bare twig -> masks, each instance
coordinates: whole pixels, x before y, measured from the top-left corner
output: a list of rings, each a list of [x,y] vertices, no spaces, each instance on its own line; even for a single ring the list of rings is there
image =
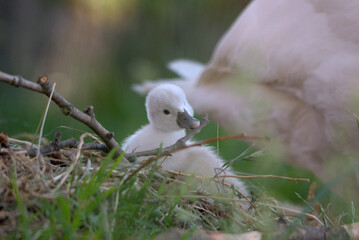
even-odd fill
[[[82,149],[85,150],[97,150],[107,153],[109,152],[109,148],[104,144],[94,143],[86,143],[84,144]]]
[[[197,128],[191,131],[184,137],[180,139],[174,144],[170,146],[161,149],[157,148],[153,150],[143,151],[131,153],[129,153],[125,155],[127,159],[133,162],[136,157],[147,156],[154,156],[160,154],[158,153],[162,153],[165,155],[169,155],[174,152],[179,151],[183,149],[199,146],[201,146],[211,142],[221,141],[225,140],[234,139],[241,139],[264,140],[268,140],[268,138],[255,136],[248,136],[244,134],[240,134],[213,138],[198,142],[187,145],[185,143],[196,134],[206,125],[208,124],[208,119],[206,114],[201,121],[201,125]]]
[[[156,149],[151,151],[148,151],[133,153],[136,157],[141,156],[157,155],[152,157],[151,157],[145,161],[123,181],[126,182],[135,175],[142,169],[162,157],[168,156],[173,153],[184,149],[203,145],[210,142],[231,139],[250,139],[267,140],[267,138],[252,136],[248,136],[244,134],[214,138],[206,140],[188,145],[184,144],[187,141],[200,131],[204,126],[208,124],[209,120],[207,114],[201,119],[201,123],[198,129],[194,129],[191,131],[184,137],[180,139],[174,144],[168,147],[163,148],[162,152],[159,152],[160,149]],[[127,160],[132,158],[131,154],[126,154]]]
[[[48,110],[50,106],[51,100],[53,96],[54,91],[56,86],[56,83],[54,83],[54,84],[51,91],[47,105],[45,111],[44,116],[43,116],[40,130],[39,139],[38,148],[36,156],[39,159],[41,145],[41,141],[43,133],[44,126],[45,124],[48,111]],[[48,84],[47,78],[46,76],[46,81]]]
[[[243,139],[260,140],[270,140],[270,139],[266,137],[250,136],[249,136],[245,134],[241,133],[241,134],[226,136],[218,137],[205,140],[200,142],[194,143],[190,145],[185,146],[188,147],[200,146],[211,142],[213,142],[226,140],[235,139]]]
[[[53,141],[49,144],[45,146],[44,146],[40,149],[40,153],[43,155],[47,155],[58,151],[61,149],[70,148],[77,148],[79,144],[79,143],[76,139],[72,138],[62,141],[60,141],[61,137],[61,132],[57,132]],[[101,143],[84,143],[82,147],[82,150],[98,150],[107,153],[109,152],[109,149],[105,144]],[[28,152],[28,156],[32,157],[36,156],[36,153],[37,149],[30,149]]]
[[[56,192],[63,184],[66,180],[68,176],[72,171],[77,164],[77,163],[79,160],[81,154],[81,150],[84,143],[84,138],[87,137],[92,138],[90,139],[96,140],[96,139],[93,135],[89,133],[84,133],[86,134],[81,135],[80,140],[80,142],[77,148],[77,152],[75,158],[75,159],[68,169],[66,171],[62,177],[62,178],[59,184],[54,188],[53,192]]]
[[[181,149],[189,147],[197,146],[202,145],[208,142],[220,140],[224,140],[236,138],[266,139],[260,137],[246,136],[242,134],[238,135],[221,137],[217,138],[209,139],[202,142],[197,143],[186,146],[185,143],[202,129],[206,125],[208,124],[208,119],[206,115],[201,121],[201,125],[197,128],[191,131],[184,137],[180,139],[174,144],[168,147],[161,149],[157,148],[152,150],[130,153],[126,154],[127,160],[135,161],[136,157],[147,156],[152,156],[157,155],[160,151],[166,154],[170,154],[173,150],[181,148]],[[77,148],[78,142],[73,138],[62,141],[56,141],[56,135],[54,141],[47,145],[41,148],[40,153],[44,155],[66,148]],[[109,148],[105,144],[99,143],[84,143],[82,150],[97,150],[105,152],[109,152]],[[30,149],[28,153],[30,157],[35,156],[37,149]]]
[[[64,114],[70,116],[86,125],[90,128],[102,139],[109,149],[115,148],[119,154],[123,153],[118,142],[114,138],[112,133],[107,130],[97,121],[93,112],[93,108],[89,107],[86,108],[86,113],[81,111],[75,107],[67,100],[61,95],[55,91],[52,99],[61,109]],[[41,77],[38,84],[27,80],[19,76],[14,76],[0,71],[0,81],[5,82],[16,87],[21,87],[44,94],[45,95],[50,96],[51,85],[46,77]]]
[[[196,128],[191,130],[186,136],[180,139],[175,143],[179,145],[177,146],[173,146],[173,149],[178,148],[180,146],[185,146],[185,143],[188,141],[195,135],[201,131],[201,129],[209,123],[208,114],[205,114],[200,121],[200,125]]]
[[[295,209],[281,206],[265,203],[257,203],[257,204],[265,206],[274,208],[278,210],[283,210],[285,214],[286,215],[290,214],[289,213],[302,214],[315,220],[322,226],[324,225],[315,215],[308,213],[302,212],[304,211],[299,211]]]
[[[43,147],[41,147],[40,152],[43,155],[58,151],[61,149],[68,147],[73,148],[77,147],[77,141],[73,138],[66,140],[61,142],[60,140],[62,135],[61,132],[57,132],[55,135],[54,140],[49,144]],[[31,149],[27,152],[30,157],[34,157],[36,154],[37,149]]]
[[[272,175],[252,175],[248,176],[234,175],[225,175],[221,176],[217,176],[216,178],[242,178],[246,179],[251,178],[275,178],[289,180],[297,182],[297,181],[301,181],[310,182],[310,179],[304,178],[295,178],[282,176]]]
[[[281,176],[271,175],[254,175],[250,176],[234,175],[222,175],[214,177],[207,177],[190,174],[178,171],[169,170],[165,169],[164,171],[172,174],[184,176],[189,177],[191,176],[200,179],[221,178],[276,178],[294,181],[304,181],[308,182],[310,181],[309,179],[301,178],[294,178]]]
[[[188,134],[182,138],[178,140],[177,141],[176,143],[170,146],[161,149],[157,148],[153,150],[143,151],[131,153],[129,153],[125,155],[128,160],[134,162],[136,157],[147,156],[154,156],[159,154],[160,153],[169,153],[176,149],[184,147],[186,142],[192,138],[195,135],[201,131],[201,129],[209,123],[208,116],[206,113],[202,118],[200,122],[200,124],[197,128],[190,130]]]
[[[178,141],[174,144],[168,147],[163,149],[163,152],[173,152],[188,148],[205,145],[206,144],[212,142],[227,140],[232,139],[243,139],[262,140],[268,140],[268,138],[262,137],[252,136],[248,136],[244,134],[238,134],[236,135],[226,136],[213,138],[198,142],[187,145],[180,143],[178,143]],[[157,150],[157,154],[159,149],[154,149],[156,150],[133,153],[138,157],[139,156],[145,156],[154,155],[155,151]],[[148,153],[146,155],[142,155],[143,153]],[[182,139],[178,140],[182,142]],[[151,153],[152,154],[148,154],[149,153]]]

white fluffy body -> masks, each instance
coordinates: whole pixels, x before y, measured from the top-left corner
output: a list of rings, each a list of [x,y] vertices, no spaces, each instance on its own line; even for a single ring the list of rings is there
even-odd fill
[[[291,163],[305,167],[313,171],[324,180],[330,179],[334,175],[327,175],[324,169],[332,163],[337,167],[346,167],[346,163],[340,164],[329,160],[337,154],[348,155],[357,153],[359,141],[357,124],[353,114],[359,115],[359,2],[355,0],[338,1],[334,0],[253,0],[237,19],[219,42],[209,63],[200,71],[200,64],[193,64],[195,77],[189,73],[192,68],[185,65],[183,60],[171,64],[171,69],[183,76],[184,80],[171,81],[184,89],[190,103],[197,113],[208,113],[230,132],[244,132],[255,135],[270,136],[273,142],[277,141],[284,147],[282,158]],[[140,92],[146,92],[165,80],[157,82],[148,82],[135,88]]]
[[[162,144],[162,148],[172,145],[179,139],[185,136],[185,130],[180,128],[176,122],[176,112],[185,110],[193,117],[193,111],[186,99],[184,92],[177,86],[170,84],[163,84],[152,90],[148,95],[146,101],[146,108],[149,120],[149,124],[141,128],[132,135],[126,139],[123,145],[123,149],[128,152],[151,150],[157,148]],[[211,177],[227,175],[235,175],[228,169],[221,171],[224,161],[218,156],[214,152],[209,146],[200,146],[186,149],[180,151],[172,154],[172,156],[162,159],[161,165],[164,169],[183,172],[207,177]],[[228,184],[233,185],[243,194],[248,195],[246,187],[241,181],[235,178],[225,178],[224,182]],[[167,115],[163,113],[165,108],[171,113]],[[143,157],[139,161],[147,158]],[[218,179],[221,181],[224,179]]]

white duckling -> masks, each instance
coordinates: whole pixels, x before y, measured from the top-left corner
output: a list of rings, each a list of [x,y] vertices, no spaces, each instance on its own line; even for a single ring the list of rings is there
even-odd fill
[[[149,124],[142,127],[131,136],[124,141],[123,148],[126,152],[130,152],[150,150],[157,148],[162,144],[162,148],[172,145],[179,139],[185,136],[185,129],[192,129],[198,127],[200,123],[197,119],[193,118],[193,110],[187,101],[185,94],[181,88],[172,84],[162,84],[150,91],[146,99],[146,107]],[[223,167],[224,161],[215,154],[209,146],[198,146],[185,149],[174,153],[170,156],[162,159],[161,165],[164,169],[183,172],[207,177],[211,177],[227,175],[235,175],[228,169],[222,171],[217,169]],[[249,196],[246,187],[240,180],[233,178],[225,178],[224,183],[232,185],[240,192],[244,195]],[[140,157],[140,161],[146,159],[145,157]],[[224,179],[220,179],[220,183]]]
[[[171,64],[170,68],[186,80],[171,81],[183,88],[190,103],[198,114],[207,112],[224,127],[232,132],[245,132],[255,135],[265,135],[282,145],[283,153],[281,157],[288,162],[310,169],[325,181],[331,179],[337,171],[331,174],[326,171],[347,166],[343,157],[333,158],[338,154],[344,156],[357,154],[359,142],[357,124],[353,114],[358,115],[359,63],[359,2],[355,0],[338,1],[332,0],[275,0],[253,0],[237,19],[219,42],[207,66],[182,61]],[[165,80],[159,82],[149,82],[135,88],[140,92],[146,92]]]

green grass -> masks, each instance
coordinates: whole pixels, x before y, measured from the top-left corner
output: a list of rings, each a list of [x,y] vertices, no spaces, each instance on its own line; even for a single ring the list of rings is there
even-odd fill
[[[235,229],[232,222],[225,218],[220,218],[216,215],[223,211],[233,212],[231,204],[219,201],[223,208],[214,210],[210,215],[204,212],[200,214],[192,209],[193,205],[200,206],[200,199],[196,194],[188,192],[188,187],[192,180],[183,184],[167,186],[169,179],[160,174],[155,166],[135,176],[125,183],[121,182],[123,178],[117,178],[112,175],[121,171],[119,165],[121,157],[114,163],[110,154],[102,162],[98,170],[86,175],[81,183],[77,180],[81,178],[81,174],[69,177],[65,187],[68,191],[57,193],[53,199],[32,198],[22,199],[16,180],[16,174],[12,174],[11,183],[19,213],[19,225],[5,239],[94,239],[150,239],[169,228],[176,226],[190,230],[205,229],[213,231]],[[111,183],[109,188],[103,186],[107,183]],[[237,233],[240,229],[244,232],[244,228],[237,228]]]
[[[153,239],[159,234],[173,227],[184,228],[189,236],[199,230],[204,230],[212,232],[241,233],[252,230],[258,230],[270,235],[277,226],[277,218],[284,218],[293,229],[310,223],[305,215],[299,214],[298,218],[287,217],[277,208],[282,206],[280,201],[303,206],[306,213],[315,212],[321,222],[326,226],[335,226],[345,223],[351,223],[359,221],[359,215],[355,205],[350,201],[345,201],[329,191],[330,187],[339,181],[341,176],[352,170],[354,166],[348,166],[347,172],[339,173],[337,178],[324,185],[311,173],[274,160],[243,142],[231,140],[219,143],[220,154],[228,160],[240,156],[237,160],[228,162],[234,169],[245,175],[256,175],[267,174],[291,177],[310,178],[311,182],[316,182],[317,186],[313,201],[308,203],[307,198],[310,183],[271,178],[262,178],[245,180],[252,193],[254,209],[244,212],[234,204],[234,195],[219,196],[210,196],[193,190],[196,179],[192,178],[172,180],[175,176],[167,174],[154,165],[144,169],[127,181],[124,181],[139,164],[123,165],[121,156],[113,161],[113,152],[104,158],[95,152],[83,152],[81,159],[60,189],[53,194],[58,182],[52,183],[53,177],[65,172],[72,162],[63,155],[61,168],[51,157],[43,158],[52,170],[41,174],[32,169],[28,174],[25,165],[32,165],[34,160],[21,155],[11,155],[9,164],[10,183],[0,182],[0,191],[9,184],[14,199],[6,199],[5,195],[2,201],[16,204],[14,218],[16,226],[0,231],[1,236],[5,239]],[[203,139],[213,137],[206,132],[196,138]],[[216,129],[216,124],[211,124],[208,130]],[[37,195],[28,194],[33,188]],[[40,190],[35,187],[40,186]]]
[[[19,225],[14,232],[10,233],[5,239],[86,239],[149,239],[171,227],[180,225],[192,229],[198,229],[200,218],[192,213],[188,206],[182,202],[182,197],[187,191],[187,185],[171,188],[170,192],[166,190],[167,178],[160,178],[155,166],[141,174],[142,182],[136,176],[124,183],[112,176],[113,172],[118,170],[121,157],[113,162],[111,153],[102,162],[98,170],[86,175],[81,184],[78,180],[81,176],[69,176],[66,188],[74,190],[63,194],[58,193],[55,198],[50,200],[38,198],[29,202],[23,200],[16,182],[16,177],[13,173],[11,180],[11,185],[14,192],[19,216]],[[105,189],[101,186],[110,181],[112,186]],[[158,190],[152,187],[154,183],[158,183]]]

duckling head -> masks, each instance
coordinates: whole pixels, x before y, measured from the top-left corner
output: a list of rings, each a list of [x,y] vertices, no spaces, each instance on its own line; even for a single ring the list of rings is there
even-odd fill
[[[187,102],[185,94],[181,88],[175,85],[171,84],[162,84],[152,90],[148,95],[146,99],[146,107],[148,119],[153,127],[159,130],[167,132],[176,131],[183,129],[193,129],[199,126],[200,123],[198,119],[193,118],[193,110],[189,103]]]

